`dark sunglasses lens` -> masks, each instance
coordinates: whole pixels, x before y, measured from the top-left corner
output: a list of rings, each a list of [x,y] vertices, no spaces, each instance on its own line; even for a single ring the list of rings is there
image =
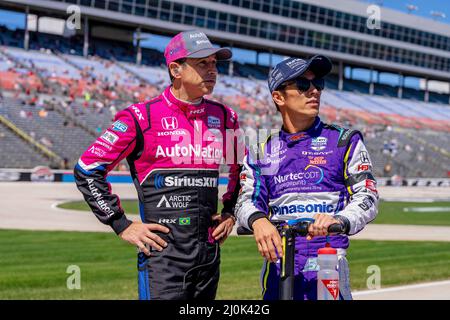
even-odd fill
[[[315,88],[320,91],[324,89],[325,85],[325,81],[323,78],[317,79],[309,80],[305,78],[297,78],[296,81],[297,88],[301,91],[308,91],[310,87],[311,83],[312,83]]]
[[[325,81],[322,77],[321,79],[316,79],[312,80],[313,85],[317,88],[316,89],[320,91],[324,89],[325,85]]]
[[[310,87],[311,82],[307,79],[303,78],[297,78],[296,81],[297,88],[301,91],[308,91]]]

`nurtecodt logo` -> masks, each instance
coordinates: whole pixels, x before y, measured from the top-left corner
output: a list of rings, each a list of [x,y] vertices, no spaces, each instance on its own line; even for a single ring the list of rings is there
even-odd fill
[[[309,165],[305,167],[304,172],[295,173],[291,173],[284,175],[282,175],[274,176],[274,180],[276,184],[281,184],[289,181],[306,180],[312,180],[314,184],[318,184],[322,182],[324,175],[323,171],[321,168],[314,165]]]

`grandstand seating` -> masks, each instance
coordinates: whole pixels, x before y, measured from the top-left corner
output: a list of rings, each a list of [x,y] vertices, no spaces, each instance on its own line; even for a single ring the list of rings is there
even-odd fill
[[[111,83],[118,83],[122,85],[138,85],[139,83],[138,79],[133,76],[128,72],[120,67],[116,64],[103,60],[93,58],[87,59],[77,56],[63,55],[66,59],[76,66],[81,70],[86,70],[90,76],[100,79],[102,82]]]
[[[114,114],[134,102],[150,99],[155,96],[168,84],[169,80],[162,53],[152,49],[143,49],[143,65],[139,66],[134,63],[135,50],[127,44],[116,44],[96,39],[90,50],[95,56],[81,57],[81,38],[64,39],[49,35],[41,37],[32,43],[31,48],[42,49],[26,51],[18,47],[22,45],[19,32],[1,28],[0,42],[8,46],[0,48],[0,88],[16,93],[4,99],[0,113],[26,132],[33,132],[37,141],[45,137],[51,140],[50,149],[73,164],[83,149],[101,132],[110,125]],[[364,81],[344,79],[344,91],[338,91],[338,77],[331,74],[326,80],[327,88],[321,95],[321,115],[324,120],[356,128],[365,132],[367,146],[371,154],[376,176],[395,173],[405,176],[417,176],[438,177],[445,176],[450,169],[449,165],[450,111],[447,94],[430,93],[430,103],[423,102],[423,91],[407,88],[403,88],[403,96],[409,99],[397,99],[397,87],[384,84],[374,84],[375,95],[368,95],[369,85]],[[228,76],[229,62],[219,63],[219,80],[213,94],[209,97],[230,105],[237,111],[243,128],[280,128],[281,118],[274,105],[267,87],[267,68],[246,63],[234,62],[233,77]],[[29,154],[21,149],[31,149],[23,142],[17,152],[8,147],[8,156],[0,157],[0,167],[11,166],[11,159],[17,159],[17,167],[35,167],[35,160],[42,164],[45,158],[26,161],[20,154]],[[395,152],[383,150],[384,141],[396,141],[397,145]],[[41,89],[57,81],[49,97],[42,94]],[[12,142],[11,133],[2,128],[2,141]],[[38,112],[47,107],[46,118],[40,118]],[[394,168],[387,174],[383,169],[388,163]],[[29,103],[32,97],[41,101],[37,106]],[[24,118],[23,112],[33,115]],[[52,102],[41,103],[44,98]],[[77,126],[70,120],[76,119]],[[89,99],[84,93],[90,93]],[[14,143],[19,143],[17,136]]]
[[[369,92],[369,84],[366,82],[359,80],[349,79],[345,79],[343,86],[343,89],[346,91],[359,93],[363,93],[368,94]]]
[[[446,94],[431,92],[429,94],[429,102],[435,103],[446,104],[448,105],[449,103],[449,96]]]
[[[20,138],[2,125],[0,123],[0,143],[1,147],[0,158],[0,167],[5,168],[33,168],[39,165],[44,165],[49,166],[50,164],[49,160],[40,155],[39,153],[34,150]]]
[[[0,54],[0,72],[5,71],[6,71],[12,67],[13,67],[13,63],[6,57]]]
[[[375,83],[374,86],[374,94],[377,95],[389,97],[397,97],[398,95],[398,87],[395,87],[390,85],[379,83]]]
[[[80,75],[79,71],[72,66],[66,63],[51,52],[39,51],[26,51],[22,49],[13,48],[5,48],[5,52],[13,57],[28,68],[36,68],[42,72],[42,76],[50,78],[57,78],[80,79],[81,75]]]
[[[35,137],[35,140],[43,144],[62,158],[75,159],[79,156],[80,149],[87,148],[93,137],[83,129],[73,126],[61,115],[47,105],[46,108],[39,108],[35,106],[23,105],[20,100],[8,98],[4,98],[3,106],[0,110],[0,114],[4,116],[22,130]]]
[[[14,30],[10,30],[10,29],[2,25],[0,25],[0,45],[15,47],[23,47],[24,31],[19,29]]]
[[[127,63],[122,63],[123,67],[131,72],[135,75],[142,78],[147,82],[153,85],[158,86],[163,84],[165,85],[169,83],[168,75],[168,71],[164,69],[160,68],[151,68],[144,66],[139,66],[135,64]]]

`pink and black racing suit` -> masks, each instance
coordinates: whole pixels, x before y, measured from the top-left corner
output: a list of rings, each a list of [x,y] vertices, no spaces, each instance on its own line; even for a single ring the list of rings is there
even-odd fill
[[[149,258],[143,252],[138,253],[139,299],[214,299],[219,277],[220,250],[218,245],[211,236],[213,225],[212,217],[217,211],[220,161],[226,156],[229,167],[229,177],[228,188],[222,199],[224,206],[222,212],[233,214],[240,186],[238,178],[240,169],[237,159],[237,137],[228,139],[226,131],[239,129],[237,114],[227,106],[205,99],[197,106],[178,100],[167,87],[162,94],[153,100],[132,105],[117,114],[114,122],[87,150],[80,158],[74,172],[77,186],[94,213],[101,222],[110,226],[118,235],[132,223],[125,215],[117,195],[111,193],[111,188],[105,177],[125,157],[138,194],[141,219],[145,223],[159,223],[171,229],[168,234],[158,233],[169,245],[160,252],[153,250]]]

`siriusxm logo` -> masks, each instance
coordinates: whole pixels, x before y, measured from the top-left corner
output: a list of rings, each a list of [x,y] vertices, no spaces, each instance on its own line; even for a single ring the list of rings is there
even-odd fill
[[[194,178],[189,177],[167,176],[163,176],[159,174],[155,174],[155,182],[154,184],[156,189],[160,189],[166,187],[217,187],[217,178],[210,177]]]
[[[335,209],[333,205],[324,202],[321,204],[309,204],[305,205],[303,204],[283,206],[272,206],[271,208],[273,213],[277,215],[281,215],[301,213],[333,213]]]

